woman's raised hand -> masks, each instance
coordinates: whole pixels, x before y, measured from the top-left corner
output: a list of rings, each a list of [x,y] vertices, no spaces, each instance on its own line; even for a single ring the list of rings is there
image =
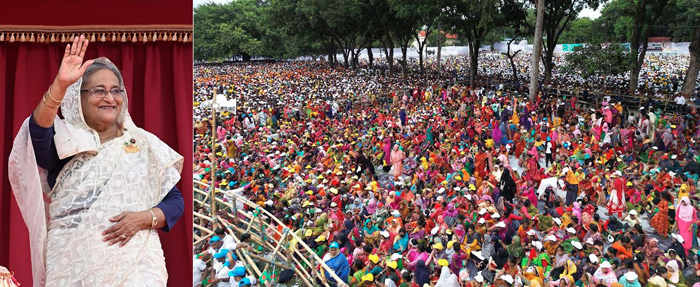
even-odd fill
[[[65,91],[71,85],[83,76],[88,66],[92,64],[94,60],[83,61],[86,49],[89,42],[82,34],[80,37],[75,37],[73,43],[66,46],[65,52],[57,75],[54,81],[54,85],[62,91]]]

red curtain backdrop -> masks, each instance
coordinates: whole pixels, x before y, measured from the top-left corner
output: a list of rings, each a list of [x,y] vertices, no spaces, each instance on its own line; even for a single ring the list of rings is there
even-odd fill
[[[130,0],[108,1],[82,0],[3,0],[0,6],[0,25],[36,25],[61,26],[96,25],[193,25],[193,2],[185,0]]]
[[[185,160],[182,178],[178,185],[183,194],[186,211],[170,233],[160,233],[169,275],[168,286],[186,286],[191,282],[192,262],[192,139],[192,43],[158,41],[145,43],[100,43],[90,43],[86,55],[87,59],[106,56],[122,70],[124,81],[129,97],[129,110],[136,124],[157,136],[181,154]],[[21,125],[40,101],[44,92],[52,82],[58,70],[66,43],[19,43],[0,42],[0,116],[3,122],[0,126],[0,152],[2,156],[0,167],[0,264],[15,272],[15,276],[23,286],[32,286],[28,232],[14,198],[8,181],[7,164],[14,137]],[[108,9],[103,12],[115,13]]]

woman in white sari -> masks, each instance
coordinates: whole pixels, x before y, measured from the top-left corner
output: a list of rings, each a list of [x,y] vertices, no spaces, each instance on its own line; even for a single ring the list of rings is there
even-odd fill
[[[105,58],[82,62],[88,42],[83,35],[67,46],[58,74],[32,115],[23,124],[16,138],[9,160],[10,182],[30,235],[31,253],[34,286],[166,286],[167,272],[157,229],[169,230],[185,210],[181,194],[174,186],[180,180],[183,158],[155,136],[135,126],[128,113],[127,97],[122,77],[115,65]],[[57,116],[59,106],[64,119]]]
[[[457,275],[453,274],[450,269],[446,266],[442,266],[440,276],[435,286],[438,287],[458,287],[460,286]]]

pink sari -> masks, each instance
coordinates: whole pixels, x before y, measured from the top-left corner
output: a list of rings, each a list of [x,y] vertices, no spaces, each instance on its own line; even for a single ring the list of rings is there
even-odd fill
[[[684,241],[682,244],[687,254],[692,246],[693,234],[693,225],[697,220],[697,213],[694,207],[690,203],[688,197],[683,196],[680,201],[676,209],[676,214],[675,219],[677,223],[679,234],[683,237]],[[685,205],[681,204],[684,202],[687,204]]]

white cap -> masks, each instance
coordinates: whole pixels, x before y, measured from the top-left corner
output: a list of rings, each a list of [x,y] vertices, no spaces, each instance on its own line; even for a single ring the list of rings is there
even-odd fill
[[[480,209],[478,213],[481,215],[485,214],[487,211],[485,208],[481,208],[483,209]]]
[[[266,202],[265,200],[265,204],[269,206],[271,206],[275,203],[271,200],[267,200]]]
[[[556,224],[557,222],[557,225],[561,225],[562,223],[562,221],[558,218],[553,218],[553,220]]]
[[[679,234],[672,234],[671,236],[677,240],[678,242],[682,244],[685,241],[683,237]]]
[[[533,245],[538,251],[542,249],[543,245],[542,242],[538,241],[533,241],[532,243]]]
[[[675,160],[677,157],[678,156],[674,154],[675,155],[670,156],[672,157],[670,158]]]
[[[593,239],[592,238],[588,238],[585,243],[587,244],[591,244],[591,245],[595,244]]]
[[[332,202],[330,206],[332,207],[336,207],[337,205],[337,203],[336,202]]]
[[[638,279],[638,275],[634,272],[628,272],[624,274],[625,279],[629,282],[631,283]]]
[[[594,254],[590,254],[589,257],[590,262],[595,263],[593,264],[598,264],[599,260],[597,256]]]
[[[636,210],[632,209],[629,213],[631,215],[637,215],[637,214]]]
[[[395,210],[391,212],[391,215],[395,217],[399,217],[400,216],[400,212],[397,210]]]
[[[505,228],[506,226],[505,222],[498,222],[498,223],[494,225],[494,227],[498,227]]]
[[[480,270],[474,278],[477,282],[482,283],[484,282],[484,278],[481,274],[481,272]]]
[[[475,256],[481,260],[482,260],[486,259],[484,258],[481,251],[472,251],[471,253]]]
[[[601,268],[612,268],[612,265],[607,261],[603,261],[600,265]]]
[[[495,218],[500,218],[501,216],[497,213],[495,213],[490,217]]]
[[[557,239],[556,238],[554,235],[549,235],[544,238],[545,241],[549,241],[556,242]]]
[[[580,250],[584,249],[583,248],[582,244],[580,243],[582,242],[576,241],[572,241],[571,244],[576,248]]]
[[[433,235],[437,234],[437,233],[439,230],[439,226],[435,226],[431,231],[431,235]]]
[[[614,174],[614,175],[618,176],[622,176],[622,173],[618,170],[619,171],[615,171]]]
[[[472,198],[471,194],[467,194],[466,197],[468,200],[472,200]]]
[[[572,234],[576,234],[576,230],[572,227],[568,227],[567,229],[566,227],[566,231]]]
[[[403,257],[402,256],[402,255],[398,253],[394,253],[394,255],[393,253],[390,260],[392,261],[395,261]]]
[[[567,173],[569,170],[569,168],[568,167],[564,167],[562,170],[561,174],[563,175]]]
[[[505,281],[510,284],[513,284],[514,280],[512,276],[507,274],[502,276],[501,275],[501,279]]]
[[[527,231],[527,235],[534,236],[538,235],[537,234],[537,232],[533,229],[529,229],[531,230]]]
[[[483,224],[485,223],[485,219],[484,218],[480,218],[478,221],[478,223]]]
[[[389,236],[390,238],[390,233],[387,231],[381,231],[380,234],[381,235],[384,237],[388,238]]]
[[[441,194],[444,193],[445,189],[445,188],[443,187],[441,188],[436,192]]]

